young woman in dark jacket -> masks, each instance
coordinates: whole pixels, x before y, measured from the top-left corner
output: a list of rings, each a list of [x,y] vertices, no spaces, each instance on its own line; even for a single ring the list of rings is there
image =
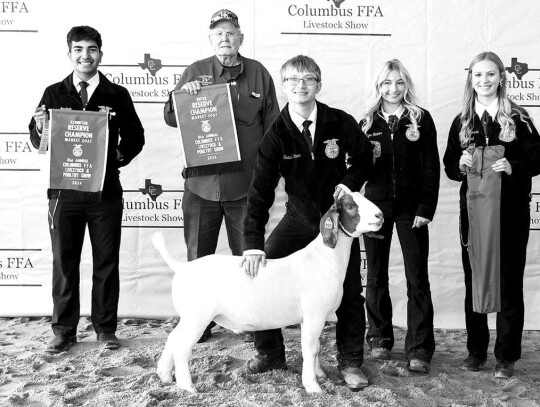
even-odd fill
[[[468,357],[462,362],[461,369],[477,372],[486,362],[489,339],[487,312],[497,312],[495,352],[496,361],[495,378],[510,378],[514,373],[514,362],[521,357],[521,340],[524,321],[523,279],[529,233],[531,178],[540,173],[540,137],[526,111],[508,98],[506,94],[506,74],[504,65],[498,56],[491,52],[484,52],[477,55],[470,63],[465,87],[463,110],[452,123],[443,160],[445,171],[450,179],[461,182],[460,195],[460,225],[462,249],[462,259],[465,275],[465,309]],[[491,285],[481,292],[478,283],[481,279],[482,265],[487,253],[489,262],[483,269],[497,281],[496,293]],[[497,297],[495,305],[487,309],[479,309],[486,297]],[[473,201],[478,198],[478,189],[487,197],[481,208]],[[477,245],[483,245],[484,258],[477,257]],[[490,227],[494,232],[485,233],[486,227]],[[492,212],[491,218],[486,217],[488,209]],[[478,178],[484,186],[477,188]],[[471,268],[471,257],[475,266]]]
[[[365,188],[365,196],[377,205],[383,212],[386,221],[379,233],[384,239],[364,236],[367,261],[366,305],[369,325],[367,341],[375,358],[389,359],[394,340],[392,321],[392,304],[390,299],[388,270],[391,241],[395,224],[403,253],[408,296],[407,315],[407,333],[405,343],[405,353],[409,361],[408,370],[427,374],[435,346],[433,328],[433,310],[428,273],[429,236],[427,224],[433,219],[438,199],[440,171],[436,129],[429,112],[419,107],[411,77],[401,62],[395,59],[383,63],[375,78],[365,109],[365,118],[359,123],[373,145],[373,158],[374,166]]]

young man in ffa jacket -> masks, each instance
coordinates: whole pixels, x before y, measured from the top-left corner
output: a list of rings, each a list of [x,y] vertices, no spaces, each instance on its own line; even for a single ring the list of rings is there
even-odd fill
[[[319,220],[335,200],[348,189],[356,191],[360,190],[372,165],[371,145],[354,120],[349,114],[316,101],[316,96],[321,88],[321,71],[313,59],[301,55],[288,60],[281,69],[282,88],[286,94],[289,102],[266,133],[259,147],[252,181],[248,195],[248,211],[244,226],[244,247],[243,264],[246,273],[255,278],[259,272],[263,274],[266,259],[282,258],[308,245],[319,233]],[[357,389],[368,386],[368,381],[360,368],[363,362],[363,347],[365,328],[364,300],[361,294],[359,242],[355,238],[344,284],[343,300],[337,311],[338,322],[336,330],[339,372],[348,386]],[[255,332],[255,344],[258,354],[234,373],[238,376],[264,372],[269,370],[286,368],[283,337],[280,329]],[[280,176],[285,179],[285,187],[288,197],[286,214],[265,242],[263,237]]]
[[[96,111],[105,110],[109,112],[109,141],[103,191],[95,193],[64,189],[60,190],[49,189],[47,193],[49,200],[49,220],[53,257],[53,305],[52,326],[54,337],[45,350],[49,353],[57,353],[65,350],[76,341],[76,335],[80,314],[79,286],[80,274],[79,266],[85,232],[87,224],[92,247],[93,261],[91,319],[99,341],[104,348],[113,349],[119,348],[119,342],[115,334],[117,323],[117,311],[119,295],[119,254],[123,205],[122,200],[122,189],[119,178],[119,168],[129,164],[142,149],[144,142],[144,131],[127,89],[110,82],[98,69],[103,54],[101,50],[102,41],[99,32],[89,26],[75,26],[67,34],[68,54],[75,71],[62,81],[47,87],[29,125],[31,142],[37,149],[40,145],[47,109],[62,109]]]

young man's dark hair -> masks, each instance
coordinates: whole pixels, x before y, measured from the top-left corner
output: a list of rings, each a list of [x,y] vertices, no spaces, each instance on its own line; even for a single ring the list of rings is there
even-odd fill
[[[67,41],[68,47],[71,51],[72,42],[76,41],[75,42],[83,40],[91,40],[95,41],[100,51],[102,46],[102,41],[101,36],[99,32],[93,28],[89,26],[75,26],[68,32],[67,37]]]

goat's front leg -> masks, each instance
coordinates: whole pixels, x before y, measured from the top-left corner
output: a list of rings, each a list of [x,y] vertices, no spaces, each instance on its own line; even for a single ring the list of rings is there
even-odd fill
[[[301,336],[302,354],[303,358],[302,381],[307,393],[319,393],[323,391],[317,381],[317,377],[326,377],[320,366],[318,359],[318,354],[320,347],[319,338],[325,323],[325,319],[315,318],[305,318],[302,324]]]

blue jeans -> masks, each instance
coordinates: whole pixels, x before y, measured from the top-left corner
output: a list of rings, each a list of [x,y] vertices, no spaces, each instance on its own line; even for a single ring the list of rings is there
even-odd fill
[[[359,240],[354,238],[351,250],[351,254],[343,287],[344,288],[342,301],[336,312],[337,317],[336,334],[336,342],[338,353],[337,358],[339,367],[344,368],[350,366],[361,366],[363,362],[363,346],[365,330],[365,322],[364,299],[361,294],[362,290],[360,270],[360,255]],[[286,213],[268,238],[265,244],[265,251],[267,259],[283,258],[305,247],[319,235],[319,223],[301,221]],[[254,344],[258,353],[258,357],[271,361],[285,361],[285,350],[281,328],[263,331],[256,331]]]
[[[214,254],[216,250],[221,225],[224,217],[228,238],[229,246],[233,255],[242,255],[243,251],[243,224],[247,211],[247,199],[243,198],[239,200],[222,202],[205,200],[185,188],[182,205],[184,220],[184,235],[187,248],[187,257],[189,262],[203,256]]]

